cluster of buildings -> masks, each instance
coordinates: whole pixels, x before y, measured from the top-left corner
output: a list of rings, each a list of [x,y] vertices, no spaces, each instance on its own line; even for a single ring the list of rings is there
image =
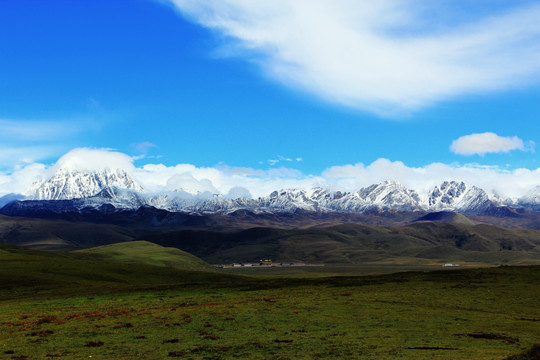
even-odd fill
[[[261,259],[257,262],[245,263],[243,262],[227,264],[223,264],[215,265],[214,266],[221,268],[249,267],[284,267],[305,266],[323,266],[323,264],[313,264],[301,262],[282,262],[278,263],[274,262],[270,259]]]

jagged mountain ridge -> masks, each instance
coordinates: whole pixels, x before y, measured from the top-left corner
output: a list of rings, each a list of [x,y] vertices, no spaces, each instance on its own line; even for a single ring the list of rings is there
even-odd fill
[[[149,206],[173,212],[204,214],[230,213],[240,210],[247,210],[256,213],[293,213],[299,211],[328,213],[333,212],[360,214],[381,211],[456,211],[467,214],[478,215],[499,212],[499,207],[507,204],[477,187],[454,181],[446,181],[425,194],[421,194],[404,186],[398,182],[389,180],[360,189],[354,192],[333,191],[320,187],[307,190],[295,189],[285,189],[273,192],[269,195],[255,199],[245,198],[229,198],[208,194],[193,195],[180,191],[153,194],[149,193],[123,170],[104,169],[97,171],[84,171],[68,169],[60,169],[49,179],[35,185],[34,195],[29,197],[30,200],[77,200],[62,203],[71,210],[86,208],[99,208],[106,203],[120,209],[136,209],[142,206]],[[521,198],[540,207],[537,188],[536,192]],[[39,202],[33,202],[32,207],[39,206]],[[54,206],[58,211],[62,206]]]

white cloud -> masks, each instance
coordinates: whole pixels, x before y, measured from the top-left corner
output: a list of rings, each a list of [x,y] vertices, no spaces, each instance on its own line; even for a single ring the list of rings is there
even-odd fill
[[[453,141],[450,148],[454,153],[462,155],[472,155],[477,154],[482,156],[488,153],[495,153],[508,152],[512,150],[519,150],[523,151],[532,150],[534,145],[532,141],[528,141],[528,147],[526,148],[524,141],[516,136],[508,137],[503,137],[491,132],[486,132],[484,133],[479,133],[463,136]]]
[[[245,189],[255,197],[264,196],[277,189],[297,187],[308,188],[316,186],[317,182],[314,177],[305,175],[296,169],[279,168],[267,170],[221,166],[217,167],[197,167],[191,164],[179,164],[175,166],[166,166],[162,164],[148,164],[135,169],[134,176],[149,192],[170,191],[180,189],[192,193],[207,191],[214,193],[227,194],[237,187]]]
[[[245,188],[238,186],[234,186],[236,187],[231,188],[225,196],[227,198],[233,199],[242,198],[252,198],[252,196],[250,192]]]
[[[129,156],[125,154],[107,149],[77,148],[67,153],[60,158],[52,168],[53,171],[62,168],[73,170],[89,171],[107,169],[122,169],[131,174],[135,169],[132,163],[133,159]]]
[[[47,169],[45,165],[37,163],[21,167],[17,167],[12,173],[0,173],[0,196],[11,193],[26,194],[34,182],[44,178],[47,173]]]
[[[207,192],[214,194],[219,192],[213,185],[209,179],[203,179],[199,180],[195,178],[192,174],[188,173],[181,173],[173,176],[167,180],[166,190],[171,191],[183,191],[191,194],[195,194]]]
[[[168,0],[180,12],[194,21],[223,35],[222,55],[243,57],[258,64],[268,76],[288,86],[311,93],[332,102],[389,116],[422,108],[436,102],[464,94],[491,92],[538,82],[540,73],[540,3],[525,1],[513,2],[504,13],[484,13],[482,17],[473,18],[467,8],[472,2],[462,0],[454,6],[436,1],[385,0],[373,1],[340,0],[281,0],[265,1],[243,0]],[[484,9],[492,9],[490,2],[484,2]]]
[[[141,167],[133,167],[132,160],[128,155],[104,149],[89,149],[83,148],[73,150],[60,158],[56,164],[49,167],[38,163],[16,168],[11,173],[0,173],[0,196],[9,193],[22,193],[27,194],[33,182],[50,176],[52,172],[62,166],[93,170],[108,167],[112,168],[119,167],[130,172],[133,177],[150,193],[164,192],[182,190],[188,193],[220,193],[227,197],[255,197],[266,196],[275,190],[292,188],[307,189],[319,186],[336,190],[355,191],[363,187],[389,179],[398,181],[408,188],[423,192],[445,181],[463,181],[468,184],[478,186],[489,192],[493,191],[509,197],[516,197],[524,194],[535,186],[540,185],[540,169],[518,169],[510,171],[499,167],[473,164],[457,165],[434,163],[419,167],[411,167],[399,161],[392,161],[382,158],[370,164],[351,164],[331,167],[317,175],[304,174],[295,169],[279,168],[266,170],[223,166],[213,167],[200,167],[190,164],[179,164],[175,166],[166,166],[162,164],[148,164]]]

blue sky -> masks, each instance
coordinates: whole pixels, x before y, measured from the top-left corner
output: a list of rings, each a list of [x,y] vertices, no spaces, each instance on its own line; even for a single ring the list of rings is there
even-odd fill
[[[496,167],[501,171],[539,168],[533,143],[540,143],[540,22],[540,7],[536,1],[466,0],[436,2],[385,0],[376,5],[351,1],[280,1],[271,2],[240,0],[212,1],[170,0],[102,0],[82,1],[60,0],[4,0],[0,2],[0,170],[7,174],[34,163],[51,164],[73,148],[110,148],[133,157],[136,167],[148,164],[192,164],[197,167],[241,167],[265,170],[282,167],[296,169],[304,176],[318,176],[331,167],[359,163],[368,165],[381,158],[417,168],[440,162],[457,168],[471,164]],[[492,132],[492,137],[462,139],[460,150],[450,146],[461,137]]]

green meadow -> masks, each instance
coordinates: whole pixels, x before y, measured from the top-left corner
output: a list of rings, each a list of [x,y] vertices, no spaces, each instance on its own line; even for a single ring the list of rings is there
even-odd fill
[[[297,275],[239,275],[217,271],[182,252],[139,242],[133,249],[117,247],[69,253],[32,251],[4,245],[0,246],[0,359],[42,359],[51,358],[84,359],[446,359],[538,359],[538,348],[532,347],[540,342],[540,266],[529,266],[406,272],[365,276],[348,268],[346,275],[328,272],[318,275],[314,269]],[[138,257],[142,246],[156,256]],[[182,260],[187,262],[186,268],[182,268]]]

